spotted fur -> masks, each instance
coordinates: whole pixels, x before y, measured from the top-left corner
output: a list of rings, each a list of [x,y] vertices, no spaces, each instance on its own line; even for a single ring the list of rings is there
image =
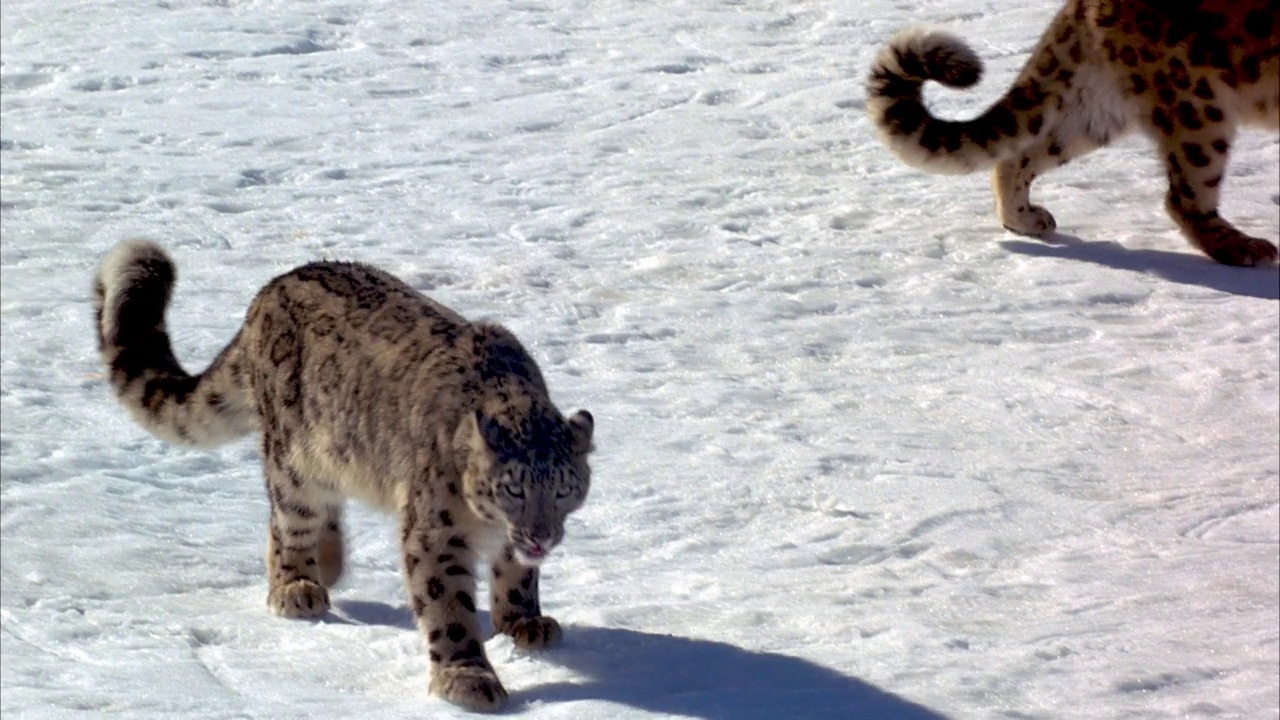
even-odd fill
[[[1030,183],[1040,174],[1106,144],[1136,126],[1155,140],[1168,175],[1167,209],[1188,240],[1217,261],[1235,266],[1274,262],[1278,251],[1273,243],[1244,234],[1218,215],[1219,194],[1232,142],[1240,126],[1253,125],[1280,131],[1280,6],[1273,0],[1069,0],[1050,24],[1012,88],[997,102],[973,121],[951,121],[934,118],[923,104],[920,87],[930,79],[958,89],[973,86],[981,75],[981,61],[963,41],[942,31],[914,29],[896,35],[875,61],[868,82],[868,111],[886,144],[904,161],[926,170],[943,173],[965,173],[993,166],[997,211],[1005,227],[1022,235],[1045,236],[1057,227],[1052,214],[1029,200]]]
[[[477,614],[477,562],[490,562],[491,612],[495,630],[512,636],[519,647],[538,648],[558,641],[562,632],[556,620],[541,613],[538,565],[563,538],[565,517],[582,505],[589,489],[593,418],[583,409],[566,420],[552,403],[537,365],[509,330],[495,324],[470,322],[378,269],[357,263],[312,263],[275,278],[258,293],[238,334],[201,375],[188,375],[173,356],[164,317],[176,275],[173,262],[156,244],[138,241],[120,244],[98,267],[93,294],[101,356],[118,399],[146,429],[172,442],[208,446],[258,432],[271,509],[267,555],[270,609],[285,617],[317,618],[329,610],[328,590],[343,575],[342,507],[351,495],[399,516],[403,564],[411,606],[425,637],[432,670],[431,689],[449,701],[477,710],[497,710],[508,697],[485,654]]]

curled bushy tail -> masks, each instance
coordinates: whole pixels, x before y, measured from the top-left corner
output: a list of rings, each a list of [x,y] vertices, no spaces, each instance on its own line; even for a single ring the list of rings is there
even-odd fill
[[[947,121],[933,116],[922,102],[923,83],[932,80],[953,88],[963,89],[976,85],[982,74],[982,62],[964,41],[949,33],[927,29],[910,29],[895,35],[877,57],[867,81],[868,112],[886,144],[902,159],[912,166],[938,173],[965,173],[988,167],[1017,143],[1017,137],[1038,133],[1042,122],[1019,117],[1015,110],[1028,103],[1017,103],[1017,99],[1030,99],[1026,90],[1017,85],[1003,98],[978,118],[966,121]]]
[[[239,335],[214,361],[205,372],[194,377],[186,372],[174,357],[165,324],[165,314],[176,277],[176,267],[161,247],[147,241],[131,241],[119,244],[102,260],[94,279],[93,300],[100,353],[111,384],[120,402],[144,428],[163,439],[188,445],[216,446],[256,430],[257,420],[243,366]]]

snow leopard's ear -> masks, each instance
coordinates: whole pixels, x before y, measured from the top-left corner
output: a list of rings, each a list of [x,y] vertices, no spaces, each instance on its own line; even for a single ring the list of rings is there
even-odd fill
[[[513,441],[509,432],[498,421],[478,409],[474,414],[475,420],[479,435],[489,452],[501,460],[508,460],[513,454]]]
[[[478,409],[465,415],[455,435],[454,441],[456,449],[465,449],[472,458],[483,458],[490,464],[495,464],[500,461],[502,452],[507,442],[505,430],[494,420]]]
[[[585,455],[591,452],[594,448],[592,441],[594,426],[594,420],[592,414],[584,409],[580,409],[568,419],[573,439],[573,450],[576,455]]]

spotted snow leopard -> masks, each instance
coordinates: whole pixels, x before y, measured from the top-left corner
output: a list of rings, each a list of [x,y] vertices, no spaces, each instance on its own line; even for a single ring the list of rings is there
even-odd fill
[[[593,419],[584,409],[566,419],[554,406],[536,363],[511,333],[500,325],[466,320],[384,272],[364,264],[323,262],[301,266],[270,281],[256,296],[237,335],[202,374],[187,374],[172,353],[165,317],[177,270],[162,248],[143,240],[120,244],[105,257],[96,274],[93,296],[101,356],[118,399],[141,425],[159,437],[185,445],[214,446],[251,433],[258,433],[271,510],[266,554],[270,609],[285,617],[315,618],[329,610],[329,591],[343,572],[342,508],[347,497],[357,497],[398,516],[404,572],[413,611],[424,634],[431,664],[431,690],[449,701],[480,711],[501,708],[508,695],[486,656],[476,610],[477,560],[489,560],[493,627],[524,648],[541,648],[561,638],[560,624],[540,611],[538,566],[563,538],[565,517],[582,505],[589,490]]]

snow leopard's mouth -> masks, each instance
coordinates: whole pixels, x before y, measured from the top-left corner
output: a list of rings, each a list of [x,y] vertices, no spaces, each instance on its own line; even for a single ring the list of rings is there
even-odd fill
[[[526,566],[538,566],[545,560],[550,551],[550,548],[536,542],[528,541],[526,542],[516,542],[514,546],[516,558],[520,563]]]

